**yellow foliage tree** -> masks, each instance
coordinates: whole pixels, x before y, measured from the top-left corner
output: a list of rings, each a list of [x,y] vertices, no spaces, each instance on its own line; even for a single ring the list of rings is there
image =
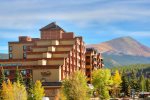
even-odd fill
[[[37,80],[34,86],[33,91],[33,96],[34,100],[42,100],[42,96],[43,98],[45,96],[44,89],[42,86],[41,82],[38,80]]]
[[[24,85],[20,84],[19,80],[18,82],[14,83],[13,86],[14,100],[27,100],[27,94],[26,89]]]
[[[112,95],[116,97],[116,95],[117,97],[120,91],[120,86],[122,82],[121,77],[121,75],[120,75],[118,70],[116,70],[114,75],[112,77],[113,82],[112,91]]]
[[[3,100],[14,100],[13,89],[12,84],[8,78],[7,84],[5,81],[2,83],[2,94],[1,92]]]

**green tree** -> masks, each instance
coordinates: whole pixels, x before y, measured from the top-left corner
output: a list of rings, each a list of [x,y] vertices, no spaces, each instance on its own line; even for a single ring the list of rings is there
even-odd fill
[[[149,92],[150,92],[150,79],[148,77],[145,82],[146,86],[146,91]]]
[[[41,82],[38,80],[37,80],[34,86],[33,91],[33,100],[42,100],[42,96],[43,98],[45,96],[44,89],[42,86]]]
[[[109,69],[101,69],[93,71],[92,76],[92,83],[97,91],[98,91],[99,94],[101,99],[109,99],[110,98],[109,93],[110,88],[111,90],[110,86],[112,85],[113,81],[111,79],[111,73]]]
[[[23,77],[18,68],[18,67],[17,65],[15,76],[15,82],[18,82],[18,80],[20,84],[24,85],[24,82]]]
[[[62,87],[62,91],[67,100],[88,100],[89,98],[88,94],[89,88],[88,88],[85,75],[80,71],[77,71],[70,76],[69,77],[69,78],[64,80],[63,83]]]
[[[131,75],[129,79],[130,84],[131,88],[132,89],[136,89],[134,90],[138,92],[139,91],[138,78],[136,76],[137,71],[136,73],[134,69],[131,70]]]
[[[32,78],[32,77],[31,73],[29,77],[28,77],[26,82],[28,95],[28,100],[33,100],[33,96],[32,98],[34,85]]]
[[[127,75],[126,75],[124,71],[122,74],[122,78],[121,89],[121,93],[122,91],[125,95],[129,96],[130,95],[130,91],[131,87],[130,87]]]
[[[1,67],[1,72],[0,83],[0,87],[2,85],[3,81],[7,80],[6,79],[3,67]]]
[[[21,81],[20,80],[20,73],[17,65],[15,76],[15,82]]]
[[[146,87],[145,80],[145,79],[143,75],[141,75],[140,78],[140,91],[145,91],[146,89],[146,88],[145,85]]]

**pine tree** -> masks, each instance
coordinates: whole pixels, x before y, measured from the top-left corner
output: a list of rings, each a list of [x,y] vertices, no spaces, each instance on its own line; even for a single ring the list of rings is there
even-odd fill
[[[3,81],[7,80],[6,79],[3,67],[1,67],[1,72],[0,83],[0,87],[2,85]]]
[[[130,79],[130,83],[131,89],[135,89],[135,91],[137,91],[139,86],[138,84],[138,80],[137,79],[135,70],[132,69]]]
[[[30,75],[27,79],[27,83],[26,81],[28,95],[28,100],[33,100],[32,94],[33,96],[33,91],[34,83],[33,85],[32,75],[30,73]]]
[[[42,86],[41,82],[38,80],[37,80],[34,86],[33,91],[33,100],[42,100],[42,96],[43,98],[45,96],[44,92],[44,88]]]
[[[19,78],[20,84],[24,85],[25,84],[23,78],[22,74],[20,72]]]
[[[129,96],[130,95],[129,91],[130,93],[130,87],[129,83],[128,78],[125,72],[123,72],[122,75],[122,81],[121,86],[121,90],[125,95]]]
[[[148,77],[145,82],[146,86],[146,91],[149,92],[150,92],[150,79]]]
[[[146,89],[145,84],[146,86],[144,76],[142,75],[141,74],[140,81],[140,91],[145,91]]]
[[[17,65],[15,76],[15,82],[18,82],[23,85],[25,84],[21,73],[20,74],[19,70]]]
[[[20,75],[19,70],[17,65],[15,76],[15,82],[21,81],[20,80]]]

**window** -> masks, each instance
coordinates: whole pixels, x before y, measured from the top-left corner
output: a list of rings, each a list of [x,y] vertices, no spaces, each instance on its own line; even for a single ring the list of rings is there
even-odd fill
[[[21,70],[21,74],[24,76],[25,76],[27,72],[25,71],[27,70]]]
[[[24,45],[23,48],[24,52],[25,50],[26,52],[27,46]]]
[[[90,59],[90,56],[86,56],[86,59]]]
[[[27,57],[26,53],[23,53],[23,58],[26,59],[26,55]]]
[[[10,71],[8,70],[4,70],[4,73],[6,77],[10,75]]]
[[[9,55],[10,60],[11,59],[12,59],[13,56],[11,52]]]
[[[9,50],[11,53],[12,49],[12,46],[9,46]]]
[[[86,62],[86,65],[90,65],[90,62]]]
[[[86,69],[86,72],[90,72],[90,69]]]

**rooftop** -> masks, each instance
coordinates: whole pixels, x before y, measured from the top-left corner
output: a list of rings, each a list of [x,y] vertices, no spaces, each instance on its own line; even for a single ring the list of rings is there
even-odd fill
[[[56,24],[56,22],[53,22],[40,29],[40,31],[47,30],[52,30],[50,29],[55,30],[63,30],[65,32],[61,27]]]

